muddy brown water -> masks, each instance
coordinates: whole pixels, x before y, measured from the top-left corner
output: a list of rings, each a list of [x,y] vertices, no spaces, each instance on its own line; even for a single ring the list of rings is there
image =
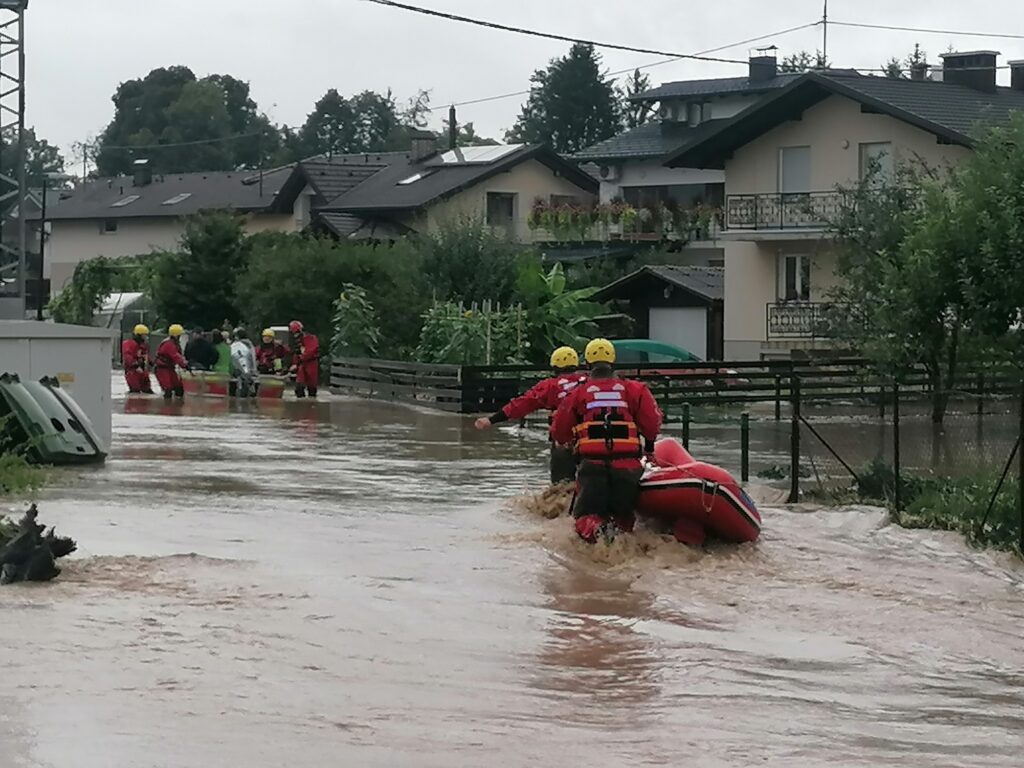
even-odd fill
[[[877,509],[783,510],[764,506],[765,536],[759,545],[692,553],[646,532],[595,550],[574,542],[566,519],[546,519],[541,504],[508,504],[508,498],[544,487],[544,438],[509,427],[478,435],[468,419],[361,401],[233,405],[196,399],[181,406],[119,399],[115,419],[116,448],[105,469],[60,473],[40,499],[43,516],[82,544],[57,583],[1,589],[0,765],[57,768],[332,766],[1020,766],[1024,760],[1024,571],[1011,557],[968,550],[954,535],[898,530]]]

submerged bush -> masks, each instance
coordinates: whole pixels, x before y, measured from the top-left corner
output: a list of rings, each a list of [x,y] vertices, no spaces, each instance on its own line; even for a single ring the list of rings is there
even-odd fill
[[[956,531],[962,533],[972,545],[1020,552],[1021,520],[1018,479],[1008,477],[996,496],[1000,476],[995,473],[958,477],[901,475],[900,492],[901,508],[895,520],[905,528]],[[857,490],[860,499],[892,504],[895,498],[895,473],[893,467],[877,458],[860,472]]]

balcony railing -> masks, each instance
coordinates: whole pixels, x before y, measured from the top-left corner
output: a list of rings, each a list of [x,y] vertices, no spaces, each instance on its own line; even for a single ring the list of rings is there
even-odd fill
[[[726,199],[726,230],[812,230],[825,228],[839,211],[843,200],[842,192],[833,191],[829,192],[751,194],[743,195],[728,195]]]
[[[828,339],[834,336],[836,305],[828,303],[800,302],[781,302],[767,304],[767,339]]]

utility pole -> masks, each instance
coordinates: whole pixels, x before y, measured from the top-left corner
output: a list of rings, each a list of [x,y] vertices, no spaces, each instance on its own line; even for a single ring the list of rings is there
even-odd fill
[[[824,0],[824,5],[822,21],[823,31],[822,66],[827,65],[828,59],[828,0]]]

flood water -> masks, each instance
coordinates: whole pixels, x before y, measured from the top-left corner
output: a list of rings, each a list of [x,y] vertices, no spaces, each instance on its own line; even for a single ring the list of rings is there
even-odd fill
[[[1020,766],[1024,757],[1024,570],[1010,556],[971,551],[954,535],[891,528],[880,510],[764,510],[765,535],[759,545],[694,553],[645,532],[595,550],[574,541],[566,519],[548,520],[508,499],[545,486],[544,437],[509,427],[479,435],[466,418],[355,400],[240,404],[193,400],[181,406],[121,399],[116,403],[114,453],[104,469],[60,473],[39,500],[43,519],[81,542],[56,583],[0,589],[0,639],[6,651],[0,673],[0,765],[58,768],[413,766]]]

